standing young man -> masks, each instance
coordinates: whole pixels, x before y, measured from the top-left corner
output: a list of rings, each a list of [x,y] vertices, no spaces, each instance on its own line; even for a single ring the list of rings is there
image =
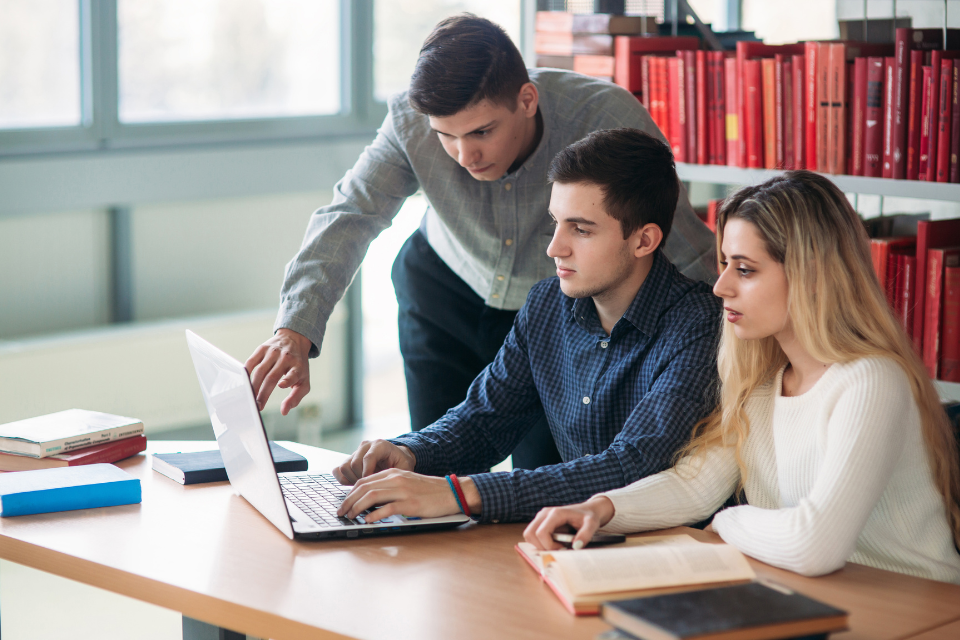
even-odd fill
[[[679,188],[671,152],[665,143],[635,129],[598,131],[559,153],[549,170],[553,185],[549,211],[556,225],[548,251],[557,276],[535,284],[494,362],[472,383],[465,400],[430,427],[387,441],[366,442],[334,472],[340,482],[357,485],[340,507],[341,515],[353,517],[378,504],[377,519],[398,513],[408,516],[442,516],[463,511],[487,522],[530,519],[544,506],[577,503],[596,493],[630,483],[671,466],[674,453],[688,438],[694,425],[715,407],[716,355],[722,310],[709,286],[683,276],[662,256],[661,242],[669,236]],[[483,472],[507,456],[530,428],[545,418],[565,462],[532,470],[493,473]],[[445,474],[472,474],[459,480],[445,479]]]
[[[399,304],[400,349],[403,355],[412,427],[415,431],[433,423],[464,398],[471,382],[495,356],[533,284],[554,273],[554,264],[544,253],[552,231],[547,209],[550,191],[546,176],[549,162],[558,151],[596,130],[629,126],[663,138],[646,111],[632,95],[613,84],[566,71],[525,68],[520,54],[502,29],[488,20],[466,14],[443,20],[425,40],[408,92],[390,99],[388,118],[351,171],[336,185],[333,202],[312,215],[301,250],[287,266],[275,332],[246,362],[261,408],[276,387],[292,390],[280,407],[285,415],[309,392],[308,358],[318,355],[330,313],[356,272],[371,241],[389,225],[405,199],[421,188],[430,205],[418,230],[407,241],[394,264],[393,277]],[[664,249],[666,257],[691,279],[711,281],[716,278],[713,238],[681,194],[673,232]],[[533,468],[559,459],[545,424],[540,424],[514,454],[515,467]]]

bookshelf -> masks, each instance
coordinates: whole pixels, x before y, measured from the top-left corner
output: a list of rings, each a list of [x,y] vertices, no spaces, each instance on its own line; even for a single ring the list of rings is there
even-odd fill
[[[864,177],[844,175],[822,174],[830,179],[846,193],[866,194],[960,202],[960,184]],[[718,165],[704,165],[685,163],[677,163],[677,173],[682,181],[735,185],[751,185],[758,184],[783,173],[783,170],[751,169]],[[943,400],[960,401],[960,384],[938,380],[935,383]]]

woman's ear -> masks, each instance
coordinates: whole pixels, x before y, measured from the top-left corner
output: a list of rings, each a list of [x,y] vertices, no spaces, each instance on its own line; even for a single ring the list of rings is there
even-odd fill
[[[659,247],[663,240],[663,233],[660,227],[653,223],[649,223],[633,232],[632,237],[635,257],[640,258],[651,254]]]

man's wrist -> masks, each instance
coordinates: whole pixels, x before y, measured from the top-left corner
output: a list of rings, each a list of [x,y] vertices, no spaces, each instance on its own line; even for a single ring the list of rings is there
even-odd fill
[[[478,489],[471,477],[463,477],[459,479],[461,488],[470,510],[471,514],[480,514],[482,511],[482,500]]]
[[[405,445],[396,445],[407,462],[408,462],[410,471],[414,471],[416,468],[416,455],[410,448]]]
[[[311,349],[313,345],[312,341],[302,334],[291,329],[283,328],[279,328],[275,333],[280,336],[293,340],[299,346],[308,353]]]

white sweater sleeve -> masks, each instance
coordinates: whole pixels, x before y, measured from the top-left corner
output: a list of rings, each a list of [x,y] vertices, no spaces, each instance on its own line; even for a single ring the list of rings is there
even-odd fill
[[[859,535],[888,484],[905,441],[905,431],[918,425],[916,405],[904,372],[893,361],[882,359],[864,359],[858,363],[845,380],[839,381],[840,393],[825,424],[796,425],[800,428],[822,429],[823,456],[812,489],[794,508],[764,509],[748,505],[726,509],[714,518],[714,528],[724,540],[749,555],[769,564],[805,575],[819,575],[839,569],[854,551]]]
[[[645,478],[623,488],[601,494],[612,500],[615,508],[614,518],[604,527],[604,531],[625,533],[666,528],[699,522],[714,513],[734,491],[740,477],[733,448],[718,448],[707,452],[702,458],[683,458],[675,467]]]

